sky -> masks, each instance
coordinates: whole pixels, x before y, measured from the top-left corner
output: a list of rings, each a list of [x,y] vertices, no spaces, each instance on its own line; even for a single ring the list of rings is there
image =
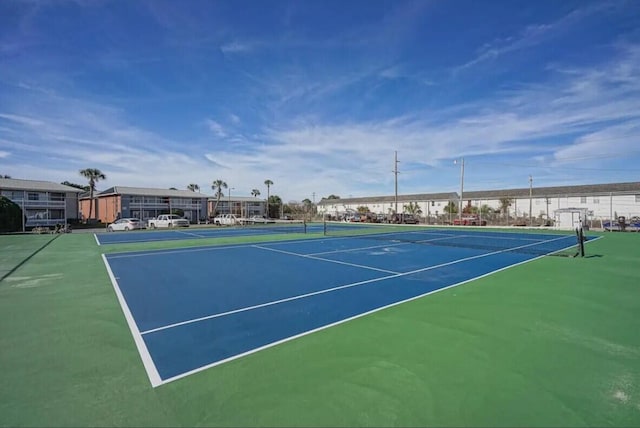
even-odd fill
[[[265,179],[274,182],[269,191],[286,201],[318,200],[332,194],[345,198],[394,194],[396,173],[399,194],[460,191],[463,158],[465,191],[640,181],[640,1],[535,0],[341,1],[87,0],[4,0],[0,2],[0,174],[17,178],[86,184],[78,170],[97,167],[108,177],[96,187],[125,186],[184,189],[193,182],[210,195],[213,180],[224,179],[235,196],[249,196],[254,188],[266,195]]]

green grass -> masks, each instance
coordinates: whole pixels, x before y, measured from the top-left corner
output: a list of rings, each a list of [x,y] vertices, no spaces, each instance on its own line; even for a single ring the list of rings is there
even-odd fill
[[[610,234],[586,246],[591,257],[579,259],[547,257],[313,334],[152,389],[99,254],[103,252],[225,243],[232,241],[204,240],[97,247],[92,234],[61,235],[0,282],[0,426],[640,426],[640,234]],[[0,251],[0,270],[9,271],[44,243],[39,236],[0,236],[0,248],[12,247],[13,251]]]

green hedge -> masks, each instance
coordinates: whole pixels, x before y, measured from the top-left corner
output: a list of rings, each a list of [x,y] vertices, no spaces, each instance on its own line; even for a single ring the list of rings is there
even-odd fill
[[[16,204],[7,198],[0,195],[0,233],[17,232],[22,230],[23,219],[22,218],[22,211],[19,205]]]

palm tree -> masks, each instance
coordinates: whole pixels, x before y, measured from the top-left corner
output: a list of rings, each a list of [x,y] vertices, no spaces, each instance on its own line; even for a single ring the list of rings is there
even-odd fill
[[[187,187],[187,189],[193,192],[199,191],[200,189],[199,185],[197,184],[189,184]]]
[[[98,169],[92,168],[89,168],[78,171],[81,175],[89,180],[90,201],[89,214],[88,219],[92,219],[93,209],[93,199],[95,188],[96,183],[101,180],[105,180],[106,176]]]
[[[270,217],[270,199],[269,194],[270,190],[270,186],[274,184],[270,179],[266,179],[264,183],[267,187],[267,217]]]
[[[403,206],[403,210],[409,214],[419,215],[423,213],[417,202],[411,202],[408,204]]]
[[[512,199],[507,197],[499,198],[500,206],[499,208],[501,212],[502,211],[506,218],[508,215],[508,210],[509,208],[512,204]]]
[[[217,209],[220,199],[223,195],[223,193],[222,189],[225,188],[224,189],[228,188],[228,187],[227,183],[223,180],[219,179],[213,181],[212,185],[212,189],[215,191],[216,203],[213,210],[213,214],[215,215],[217,211]]]
[[[261,194],[259,190],[258,189],[254,189],[251,191],[251,195],[255,197],[259,196]]]
[[[4,175],[0,174],[0,178],[10,179],[11,177],[12,176],[6,175]]]

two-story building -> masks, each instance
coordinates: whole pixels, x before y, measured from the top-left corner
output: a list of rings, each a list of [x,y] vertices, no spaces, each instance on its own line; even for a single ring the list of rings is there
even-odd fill
[[[78,195],[83,190],[53,182],[5,178],[0,178],[0,195],[9,199],[21,207],[26,219],[23,230],[38,226],[52,227],[58,224],[64,224],[79,217],[78,208]]]
[[[628,219],[640,216],[640,182],[628,182],[586,185],[561,186],[469,191],[462,192],[462,204],[465,211],[484,212],[500,212],[505,224],[511,224],[517,219],[536,218],[540,224],[555,219],[555,212],[559,210],[576,209],[588,213],[588,219],[603,222],[623,215]],[[459,193],[449,193],[397,195],[397,209],[395,196],[377,196],[339,199],[322,199],[318,204],[318,213],[339,217],[346,212],[355,211],[362,206],[375,213],[386,214],[393,212],[407,212],[410,205],[418,206],[415,211],[428,223],[437,220],[449,222],[456,217],[447,211],[458,212],[461,200]],[[444,210],[449,204],[453,204],[453,210]]]
[[[135,217],[145,221],[163,214],[181,211],[183,216],[194,223],[207,218],[207,195],[187,190],[149,188],[115,186],[94,194],[93,202],[87,192],[80,197],[79,204],[81,219],[88,219],[90,206],[92,202],[91,217],[105,223],[110,223],[119,218]]]

